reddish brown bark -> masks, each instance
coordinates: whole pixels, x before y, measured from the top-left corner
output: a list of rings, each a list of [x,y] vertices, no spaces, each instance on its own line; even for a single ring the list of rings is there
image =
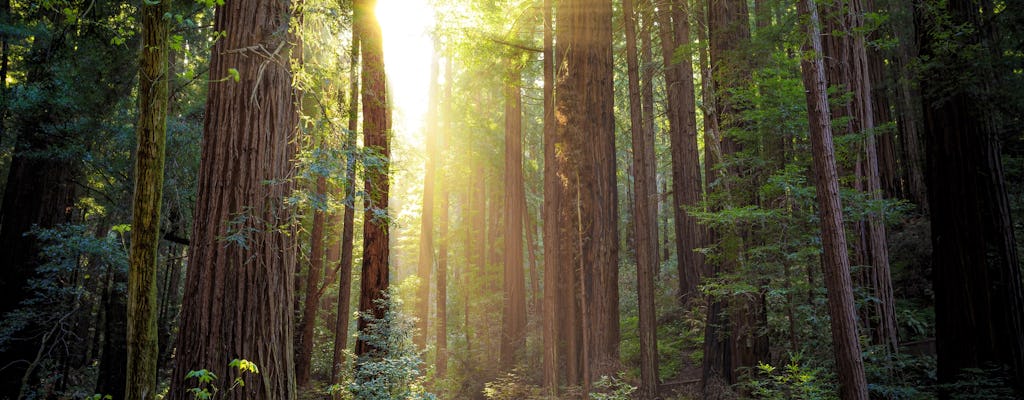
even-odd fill
[[[810,136],[821,225],[821,235],[823,250],[822,258],[828,299],[833,346],[840,383],[840,395],[843,400],[866,400],[868,396],[867,387],[857,334],[855,311],[843,223],[842,207],[840,202],[838,180],[833,149],[831,119],[829,115],[825,68],[821,57],[822,49],[816,7],[812,0],[801,0],[798,5],[800,14],[807,19],[807,38],[802,51],[809,54],[802,57],[801,66],[810,124]]]
[[[391,115],[388,105],[388,96],[384,66],[381,29],[375,13],[376,0],[355,0],[355,28],[359,32],[363,64],[361,79],[363,88],[361,95],[364,142],[364,148],[378,158],[378,165],[365,171],[365,206],[359,311],[373,314],[377,318],[383,318],[385,308],[376,304],[385,297],[389,284],[389,223],[388,212],[390,141],[388,136],[391,125]],[[357,340],[356,355],[362,355],[372,350],[372,346],[364,340]],[[367,332],[367,320],[359,317],[358,326],[359,332]]]
[[[567,183],[568,214],[574,216],[570,222],[574,257],[568,272],[580,278],[580,312],[582,384],[585,391],[589,391],[592,380],[617,370],[619,333],[618,312],[618,224],[613,115],[611,3],[597,0],[569,0],[558,3],[559,49],[564,49],[557,88],[556,113],[558,136],[566,142],[567,160],[563,175]]]
[[[333,381],[340,379],[343,370],[344,352],[348,347],[348,334],[351,311],[351,286],[352,276],[355,202],[357,134],[359,109],[359,75],[358,71],[360,43],[358,30],[352,29],[352,45],[349,55],[349,73],[350,85],[347,115],[348,130],[344,148],[347,153],[346,162],[346,177],[344,183],[344,214],[342,222],[341,251],[340,263],[337,267],[339,276],[338,283],[338,300],[336,314],[331,376]]]
[[[623,10],[626,44],[626,50],[633,157],[634,183],[636,196],[633,212],[634,220],[637,281],[641,380],[639,390],[639,399],[652,399],[657,397],[658,359],[656,333],[656,321],[654,297],[655,275],[658,266],[656,206],[657,193],[655,175],[656,170],[654,140],[654,133],[644,121],[639,74],[636,33],[636,14],[631,0],[623,0]]]
[[[512,66],[509,75],[505,90],[505,144],[504,193],[505,197],[504,218],[504,292],[502,328],[500,352],[500,363],[503,369],[511,369],[516,363],[518,350],[525,348],[526,330],[526,303],[523,261],[523,207],[524,189],[522,165],[523,161],[522,140],[522,104],[520,84],[521,74],[517,66]]]
[[[554,117],[554,57],[552,0],[543,0],[543,16],[544,20],[543,39],[543,88],[544,180],[544,192],[542,216],[543,226],[544,269],[543,324],[543,383],[546,394],[554,396],[558,395],[558,373],[557,369],[560,355],[558,343],[560,337],[559,326],[555,311],[558,304],[558,290],[560,278],[560,249],[558,224],[560,208],[560,187],[556,149],[556,127]]]
[[[205,122],[194,229],[189,250],[189,265],[180,325],[177,358],[168,399],[185,400],[192,396],[185,390],[196,383],[186,378],[188,371],[205,367],[226,380],[235,375],[228,372],[227,364],[237,357],[252,361],[260,368],[260,379],[246,378],[246,385],[223,395],[233,399],[284,399],[296,396],[292,342],[293,332],[294,267],[296,263],[295,233],[285,199],[291,193],[297,117],[291,79],[288,35],[272,33],[286,31],[289,11],[289,2],[270,3],[242,0],[217,8],[215,30],[228,32],[212,49],[210,76],[229,76],[228,68],[237,69],[239,80],[215,80],[210,82]],[[271,61],[250,54],[254,45],[270,54]]]

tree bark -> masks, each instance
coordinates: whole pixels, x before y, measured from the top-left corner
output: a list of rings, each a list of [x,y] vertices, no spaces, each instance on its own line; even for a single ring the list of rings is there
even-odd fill
[[[510,370],[516,363],[518,350],[525,348],[526,330],[526,303],[523,258],[523,209],[524,187],[523,176],[522,121],[521,74],[519,67],[512,65],[510,69],[505,89],[505,155],[504,192],[505,197],[504,240],[504,296],[502,332],[502,339],[500,351],[500,363],[503,369]]]
[[[289,42],[295,40],[286,35],[290,9],[288,2],[265,2],[241,0],[217,8],[214,30],[228,32],[212,48],[210,76],[230,78],[229,69],[237,71],[238,80],[212,80],[209,86],[194,225],[189,252],[189,265],[181,320],[178,355],[167,399],[184,400],[192,396],[187,390],[196,383],[185,377],[190,370],[205,368],[226,380],[231,378],[227,365],[232,359],[249,359],[260,368],[259,380],[245,375],[246,385],[223,395],[232,399],[291,399],[296,395],[293,344],[294,267],[296,263],[295,228],[285,198],[291,194],[297,116],[289,63]]]
[[[308,271],[305,298],[299,329],[300,333],[299,348],[296,355],[296,381],[298,386],[304,388],[308,385],[310,378],[310,372],[313,349],[314,332],[319,306],[319,300],[322,293],[320,284],[324,269],[325,241],[325,233],[327,214],[326,206],[327,202],[327,185],[325,176],[321,175],[316,177],[315,188],[315,204],[311,207],[314,214],[310,236],[310,259]],[[329,283],[325,281],[324,286]]]
[[[543,317],[543,383],[546,394],[550,396],[558,396],[559,333],[556,312],[560,275],[560,248],[559,237],[560,187],[556,146],[557,141],[554,115],[554,57],[552,0],[543,0],[543,17],[544,21],[543,36],[543,108],[544,164],[543,178],[544,189],[542,217],[543,224],[544,274]]]
[[[582,380],[584,391],[589,392],[592,381],[602,375],[609,375],[618,368],[619,325],[618,320],[618,223],[613,114],[611,2],[596,0],[566,0],[559,4],[559,43],[564,43],[561,35],[565,34],[566,53],[562,56],[556,108],[558,135],[566,140],[568,155],[566,176],[571,209],[575,211],[573,253],[579,255],[568,269],[580,279],[580,314],[582,337]]]
[[[810,128],[810,136],[820,216],[823,252],[822,258],[825,275],[834,352],[836,359],[836,367],[839,377],[841,398],[845,400],[866,400],[868,396],[867,386],[857,333],[852,287],[849,271],[849,261],[846,251],[846,242],[832,139],[831,120],[828,110],[828,103],[824,64],[821,57],[822,51],[816,6],[812,0],[801,0],[798,5],[801,16],[807,19],[807,38],[802,49],[805,54],[801,62],[802,75],[806,94]]]
[[[675,226],[679,281],[678,296],[683,306],[695,295],[704,267],[703,256],[693,250],[703,246],[702,230],[693,216],[685,208],[698,206],[702,189],[697,142],[692,59],[690,51],[684,51],[680,60],[675,57],[676,49],[684,46],[689,49],[689,12],[680,5],[661,3],[657,11],[657,15],[660,32],[668,101],[669,135],[671,143],[673,207]]]
[[[640,373],[639,398],[644,400],[657,398],[658,359],[657,349],[655,304],[654,300],[655,274],[658,264],[656,206],[657,193],[655,176],[656,168],[654,142],[654,133],[644,121],[639,74],[636,33],[636,14],[633,8],[632,0],[623,0],[622,9],[624,19],[629,96],[633,157],[634,181],[636,197],[633,211],[634,221],[638,303],[640,358]]]
[[[391,126],[391,115],[388,105],[388,97],[384,67],[382,33],[375,12],[376,0],[355,0],[355,27],[359,32],[362,56],[362,91],[364,147],[379,159],[379,165],[367,169],[365,176],[366,193],[364,218],[362,276],[359,308],[361,312],[372,313],[378,319],[384,317],[385,308],[378,306],[377,301],[383,299],[389,286],[389,225],[388,208],[390,144],[388,136]],[[361,338],[356,344],[356,355],[362,355],[372,350],[372,346]],[[359,332],[367,332],[367,320],[359,318],[358,326]]]
[[[359,109],[359,66],[360,38],[358,29],[352,29],[352,43],[349,56],[349,100],[347,115],[348,130],[345,143],[346,159],[346,177],[344,183],[344,210],[338,285],[338,300],[335,325],[335,335],[332,362],[332,382],[336,382],[340,379],[344,365],[344,350],[348,348],[348,334],[351,311],[351,288],[352,278],[355,201],[357,136]]]
[[[168,30],[164,15],[169,9],[168,0],[154,4],[146,3],[142,6],[142,34],[143,38],[139,82],[139,118],[136,130],[137,142],[132,223],[132,236],[130,248],[127,307],[127,370],[125,394],[128,398],[144,400],[156,398],[157,385],[158,344],[157,331],[158,314],[157,305],[157,265],[163,185],[168,97]]]

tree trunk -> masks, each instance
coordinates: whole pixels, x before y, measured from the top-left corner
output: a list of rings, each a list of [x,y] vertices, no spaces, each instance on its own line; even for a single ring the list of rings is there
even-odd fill
[[[561,190],[558,173],[558,164],[556,146],[557,141],[554,114],[554,57],[552,0],[543,0],[543,16],[544,20],[543,39],[543,107],[544,163],[543,179],[544,187],[542,218],[543,223],[544,277],[543,317],[543,383],[546,394],[550,396],[558,396],[558,367],[559,361],[558,342],[560,337],[559,326],[555,311],[558,304],[560,281],[560,254],[559,219]]]
[[[289,37],[285,35],[290,7],[288,2],[267,3],[249,0],[242,0],[217,8],[214,30],[228,32],[212,48],[210,77],[228,77],[230,68],[238,73],[238,82],[231,79],[210,81],[195,216],[196,223],[192,232],[178,351],[168,399],[184,400],[192,396],[186,389],[197,383],[185,377],[190,370],[204,368],[229,381],[228,363],[235,358],[252,360],[261,370],[259,379],[244,375],[246,385],[224,395],[233,399],[291,399],[296,395],[293,353],[294,268],[296,261],[295,231],[285,197],[291,195],[297,116],[290,69]],[[269,59],[248,54],[253,45],[269,54]]]
[[[931,216],[931,234],[933,249],[933,286],[935,294],[936,340],[939,383],[950,384],[962,379],[967,369],[999,368],[1017,397],[1024,395],[1024,301],[1022,294],[1020,262],[1009,208],[999,143],[1002,126],[992,111],[993,100],[1000,89],[1001,77],[1010,75],[999,41],[987,27],[991,4],[965,0],[952,0],[944,2],[927,1],[917,11],[921,54],[932,61],[920,77],[919,84],[923,96],[927,154],[926,182]],[[959,72],[968,67],[979,76],[963,81]],[[952,398],[956,393],[942,391],[939,398]]]
[[[654,300],[655,274],[658,264],[656,206],[657,193],[655,175],[656,169],[653,131],[646,130],[640,93],[639,70],[636,37],[636,14],[631,0],[622,0],[626,43],[626,50],[633,157],[634,180],[636,199],[633,206],[637,279],[640,357],[640,369],[641,373],[639,398],[644,400],[657,398],[658,358],[657,349],[655,304]]]
[[[436,343],[437,351],[435,372],[438,377],[443,379],[446,375],[448,359],[447,320],[447,288],[449,252],[449,211],[450,205],[449,180],[451,176],[447,173],[450,167],[445,156],[440,156],[441,164],[440,190],[441,194],[441,211],[439,232],[437,302],[436,308],[437,318],[437,324]],[[439,130],[437,139],[439,143],[438,150],[447,151],[448,147],[448,137],[453,130],[452,114],[453,64],[452,59],[449,55],[447,59],[448,63],[445,71],[446,77],[443,115],[445,119],[445,126]]]
[[[704,263],[703,256],[693,250],[704,246],[702,230],[693,216],[685,208],[698,206],[702,189],[697,141],[692,59],[689,51],[684,51],[680,60],[675,57],[676,49],[682,46],[690,47],[688,11],[680,5],[660,4],[657,11],[662,47],[662,56],[665,67],[666,91],[668,95],[669,136],[671,145],[673,206],[675,226],[679,281],[678,294],[681,304],[686,305],[696,293]]]
[[[321,175],[316,177],[315,188],[315,203],[312,208],[314,214],[310,236],[310,261],[307,273],[307,280],[305,297],[300,325],[300,334],[299,347],[296,357],[296,381],[298,386],[304,388],[308,385],[310,378],[310,372],[313,349],[314,331],[318,314],[320,294],[322,294],[320,281],[323,273],[325,246],[325,233],[327,214],[327,185],[325,176]]]
[[[351,290],[352,276],[355,202],[357,134],[359,109],[359,66],[360,38],[358,29],[352,29],[352,43],[349,56],[349,75],[350,85],[347,118],[348,130],[344,148],[346,153],[346,177],[344,183],[344,205],[343,228],[341,240],[341,253],[338,284],[338,300],[335,325],[335,335],[332,362],[332,382],[339,382],[344,366],[344,350],[348,348],[348,338],[349,320],[351,313]]]
[[[362,90],[364,148],[379,158],[380,165],[366,170],[365,177],[365,205],[360,299],[359,308],[361,312],[372,313],[378,319],[384,317],[385,308],[378,306],[377,301],[383,299],[389,286],[389,227],[388,209],[390,145],[388,135],[391,128],[391,115],[388,105],[388,97],[384,67],[382,33],[375,12],[376,0],[355,0],[355,27],[360,35],[362,56]],[[356,355],[362,355],[372,350],[370,344],[360,338],[356,346]],[[359,332],[367,332],[367,319],[359,318],[358,326]]]
[[[169,9],[167,0],[154,4],[144,3],[142,7],[142,33],[143,39],[139,83],[139,118],[136,130],[137,140],[132,225],[129,266],[127,312],[127,371],[125,395],[129,398],[144,400],[155,399],[157,387],[158,344],[157,331],[158,314],[157,305],[157,260],[160,237],[161,206],[162,202],[168,97],[168,66],[167,23],[163,16]]]
[[[583,384],[584,391],[589,393],[591,381],[602,375],[609,375],[618,368],[619,321],[618,314],[618,223],[613,114],[611,2],[596,0],[566,0],[559,4],[559,35],[565,34],[565,48],[570,50],[563,53],[561,73],[557,88],[556,108],[559,136],[566,140],[568,155],[566,175],[569,186],[567,192],[575,201],[569,201],[575,212],[574,252],[579,256],[569,269],[581,279],[580,309],[581,313]]]
[[[821,221],[823,254],[822,258],[825,275],[834,352],[836,359],[836,367],[839,377],[841,398],[845,400],[865,400],[869,397],[857,334],[852,287],[850,277],[845,235],[833,146],[824,65],[821,57],[822,51],[816,6],[812,0],[801,0],[798,5],[801,16],[808,19],[807,26],[808,39],[804,44],[801,65],[803,80],[806,91],[815,179]]]
[[[127,385],[127,345],[126,340],[127,318],[126,297],[117,287],[125,283],[125,276],[113,266],[107,266],[106,285],[102,294],[102,301],[103,307],[106,312],[104,320],[102,348],[98,367],[98,378],[96,384],[96,393],[107,395],[117,398],[124,398]],[[49,345],[43,340],[43,346]]]
[[[526,330],[526,307],[525,284],[523,261],[523,206],[524,186],[523,177],[522,124],[521,73],[517,66],[511,66],[505,96],[505,170],[504,179],[505,193],[504,272],[504,299],[500,363],[503,369],[510,370],[516,363],[518,350],[525,348]]]
[[[434,262],[434,234],[433,230],[434,210],[434,188],[437,174],[436,167],[438,154],[435,139],[437,133],[438,93],[438,86],[437,82],[439,65],[438,55],[435,51],[430,67],[430,73],[427,120],[424,130],[425,136],[426,157],[424,171],[421,219],[419,243],[419,253],[417,273],[419,280],[417,291],[416,310],[417,324],[413,339],[417,347],[421,352],[425,350],[429,324],[429,308],[430,280]]]
[[[867,11],[862,0],[850,0],[849,15],[853,40],[849,42],[851,46],[853,66],[852,71],[856,115],[860,125],[860,130],[866,134],[864,143],[867,191],[874,201],[881,201],[883,193],[879,168],[878,146],[876,138],[875,109],[871,74],[863,30],[864,24],[864,15]],[[898,334],[895,313],[895,301],[892,287],[884,215],[872,212],[868,217],[868,235],[871,264],[874,269],[872,286],[878,299],[878,341],[893,352],[898,351]]]

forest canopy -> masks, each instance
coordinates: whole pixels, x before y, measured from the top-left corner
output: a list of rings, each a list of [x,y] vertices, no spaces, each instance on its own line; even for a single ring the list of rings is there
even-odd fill
[[[1003,0],[88,0],[1,1],[0,13],[0,400],[57,399],[891,399],[1024,398],[1024,222],[1024,6]]]

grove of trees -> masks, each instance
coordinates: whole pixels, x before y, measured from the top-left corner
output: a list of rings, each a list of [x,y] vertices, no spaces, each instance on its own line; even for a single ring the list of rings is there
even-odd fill
[[[1012,1],[938,0],[176,0],[0,1],[0,399],[844,399],[1024,399],[1024,223],[1024,7]]]

